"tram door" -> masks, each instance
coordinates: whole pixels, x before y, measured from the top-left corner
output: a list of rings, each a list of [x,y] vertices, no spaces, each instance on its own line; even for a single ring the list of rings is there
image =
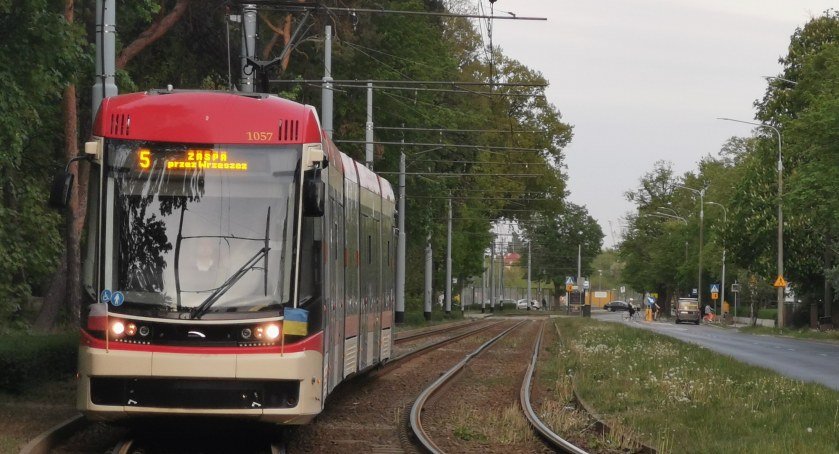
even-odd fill
[[[344,284],[343,247],[344,224],[343,209],[338,198],[332,198],[330,205],[330,227],[329,237],[328,263],[330,268],[329,279],[329,308],[331,315],[331,324],[330,333],[331,342],[329,372],[329,392],[333,389],[343,377],[344,357],[344,332],[345,325],[343,321],[345,316]]]

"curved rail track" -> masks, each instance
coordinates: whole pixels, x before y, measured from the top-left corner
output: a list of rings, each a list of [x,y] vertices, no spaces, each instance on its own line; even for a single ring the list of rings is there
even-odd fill
[[[433,381],[431,385],[424,389],[418,388],[414,391],[400,391],[400,395],[385,390],[384,395],[400,401],[406,411],[390,410],[402,415],[400,424],[395,424],[400,432],[397,436],[402,449],[382,450],[378,452],[402,452],[421,449],[431,452],[443,452],[420,426],[423,408],[436,394],[456,377],[469,363],[502,339],[524,325],[528,321],[521,321],[510,327],[501,327],[504,331],[494,336],[470,353],[466,353],[462,360],[447,371],[435,373],[418,384]],[[349,380],[346,392],[337,393],[349,396],[351,412],[358,411],[358,404],[369,399],[376,399],[373,395],[375,389],[385,383],[375,380],[414,362],[407,359],[420,359],[425,354],[494,327],[499,329],[500,322],[459,324],[455,326],[413,333],[402,338],[401,341],[415,340],[425,336],[446,335],[446,339],[438,339],[396,356],[381,368],[360,376],[358,380]],[[518,391],[518,404],[526,420],[540,440],[529,437],[531,443],[544,443],[545,451],[565,452],[579,454],[587,451],[562,438],[540,419],[531,402],[531,390],[543,343],[544,322],[536,335],[522,336],[534,339],[531,354]],[[38,454],[50,452],[71,452],[59,446],[57,450],[53,451],[54,447],[75,433],[86,430],[96,432],[90,427],[98,425],[79,416],[70,420],[33,440],[21,452],[27,454]],[[118,443],[110,442],[107,449],[97,451],[118,454],[174,452],[188,452],[181,450],[172,451],[152,445],[141,437],[133,438],[133,434],[124,434]],[[288,451],[283,442],[267,436],[260,445],[241,452],[268,453],[274,454]],[[608,433],[609,427],[601,421],[577,395],[575,390],[576,406],[597,421],[593,425],[603,433]],[[639,448],[631,452],[639,453],[656,453],[654,449],[638,444]],[[327,418],[324,430],[334,430],[337,426]],[[424,359],[426,364],[439,365],[440,359]],[[405,370],[401,374],[418,378],[413,370]],[[310,437],[310,433],[305,430],[301,437]],[[431,369],[426,365],[418,365],[420,369]],[[345,409],[339,409],[332,413],[341,414]],[[449,348],[448,357],[455,361]],[[527,356],[524,352],[518,354],[522,359]],[[523,371],[525,367],[523,360],[520,365]],[[535,333],[536,326],[530,325]],[[108,434],[112,439],[117,435]],[[320,450],[315,452],[334,452]],[[462,351],[461,346],[455,349]],[[415,443],[420,440],[419,446]]]
[[[440,453],[444,452],[426,431],[422,424],[421,418],[425,405],[431,397],[445,389],[456,376],[476,357],[517,328],[522,327],[523,321],[504,331],[486,342],[472,352],[465,356],[463,360],[447,371],[438,379],[426,388],[417,398],[410,412],[410,425],[418,442],[425,451],[432,453]],[[527,419],[533,429],[550,448],[560,452],[578,454],[584,454],[588,452],[564,439],[550,429],[537,415],[530,402],[530,387],[538,359],[544,327],[542,323],[533,346],[533,351],[529,365],[520,389],[520,403]]]

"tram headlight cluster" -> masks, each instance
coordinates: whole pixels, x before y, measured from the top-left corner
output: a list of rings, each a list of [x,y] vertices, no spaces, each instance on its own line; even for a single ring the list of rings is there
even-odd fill
[[[126,322],[119,320],[114,320],[111,324],[111,333],[117,337],[134,337],[138,335],[143,338],[148,337],[152,330],[148,326],[142,325],[139,326],[132,322]]]
[[[273,323],[263,325],[259,325],[252,330],[248,328],[242,329],[242,337],[245,339],[249,339],[252,337],[257,340],[262,340],[271,341],[275,340],[281,335],[280,325]]]

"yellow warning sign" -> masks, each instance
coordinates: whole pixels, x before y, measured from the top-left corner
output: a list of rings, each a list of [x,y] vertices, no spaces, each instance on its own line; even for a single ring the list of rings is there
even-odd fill
[[[780,274],[774,283],[774,287],[786,287],[787,285],[787,283],[784,279]]]

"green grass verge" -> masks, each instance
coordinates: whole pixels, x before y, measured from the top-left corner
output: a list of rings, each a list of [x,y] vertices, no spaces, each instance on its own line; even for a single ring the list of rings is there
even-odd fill
[[[584,318],[561,318],[556,320],[563,340],[552,363],[543,369],[559,374],[573,375],[578,391],[607,422],[621,431],[639,434],[643,441],[665,453],[816,453],[839,452],[839,393],[823,386],[785,378],[773,372],[741,363],[703,348],[645,330]]]
[[[0,337],[0,392],[19,394],[33,387],[45,382],[59,380],[75,374],[77,366],[77,353],[79,341],[79,333],[75,331],[70,333],[43,335],[13,335]]]

